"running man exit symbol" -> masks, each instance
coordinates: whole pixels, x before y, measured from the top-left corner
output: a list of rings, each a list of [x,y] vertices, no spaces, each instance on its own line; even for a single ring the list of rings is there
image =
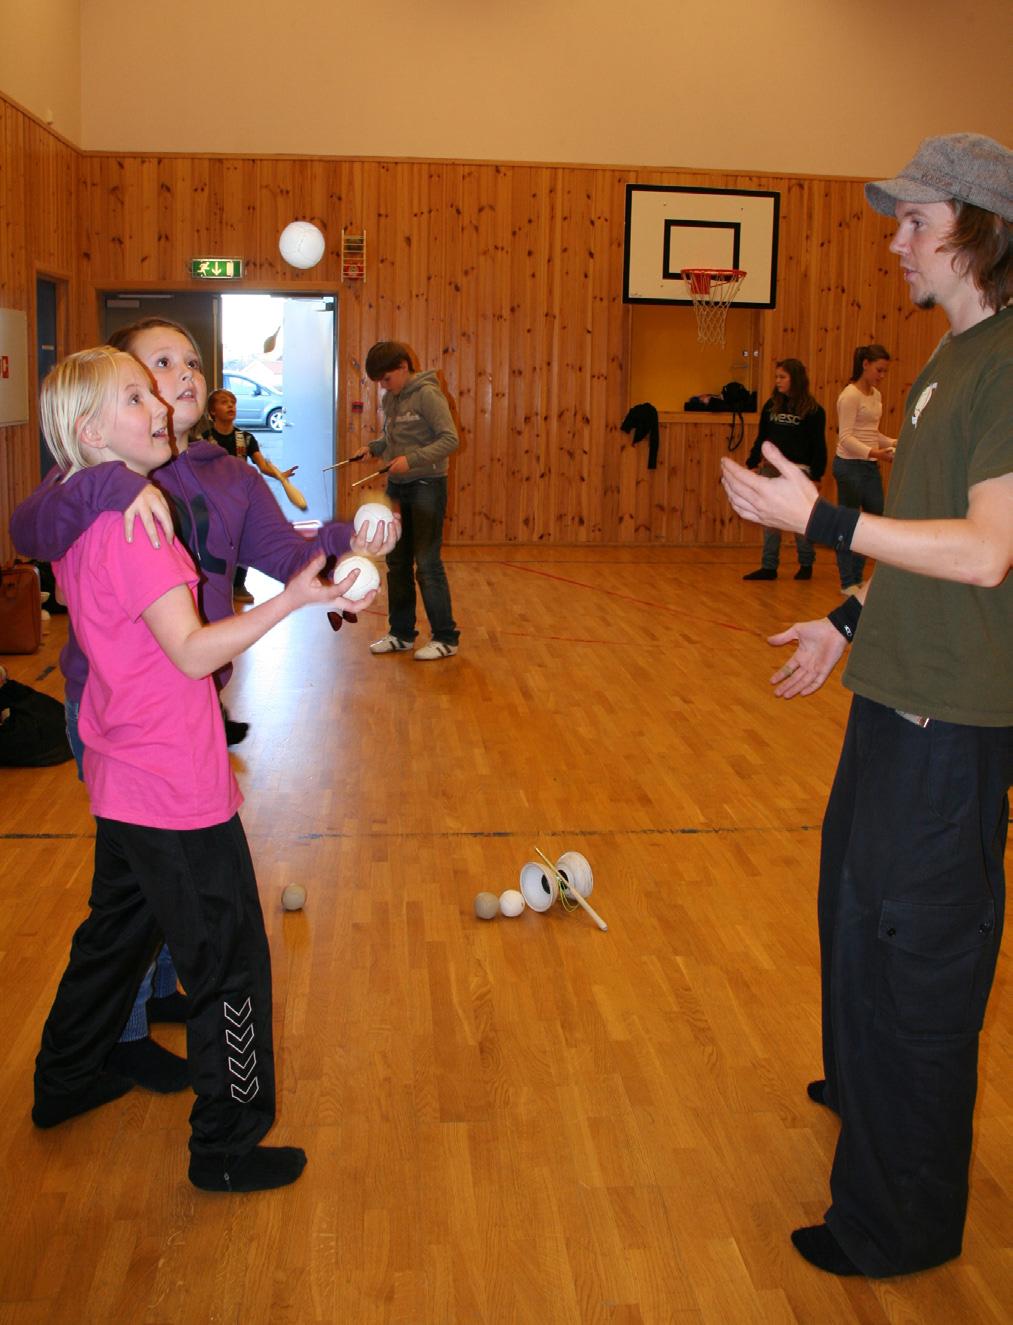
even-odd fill
[[[238,280],[242,278],[244,263],[242,259],[232,258],[203,257],[191,259],[191,277],[200,280]]]

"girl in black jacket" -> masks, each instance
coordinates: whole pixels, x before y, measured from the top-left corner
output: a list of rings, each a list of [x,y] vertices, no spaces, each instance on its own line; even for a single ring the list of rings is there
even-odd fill
[[[776,363],[773,395],[763,404],[757,436],[746,462],[748,469],[758,468],[766,477],[777,477],[777,471],[763,459],[761,448],[764,441],[772,441],[786,458],[799,466],[818,484],[826,468],[825,412],[810,393],[807,370],[801,360],[786,358]],[[777,578],[781,538],[781,530],[764,528],[762,567],[745,575],[744,580],[773,580]],[[814,560],[814,546],[801,534],[795,535],[799,567],[794,577],[797,581],[811,579]]]

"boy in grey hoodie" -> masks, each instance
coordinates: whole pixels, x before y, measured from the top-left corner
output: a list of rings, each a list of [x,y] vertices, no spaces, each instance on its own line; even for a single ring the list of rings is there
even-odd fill
[[[447,501],[448,458],[460,443],[449,405],[433,370],[414,372],[410,349],[400,342],[384,341],[373,345],[366,356],[366,375],[383,389],[384,434],[351,458],[358,460],[370,454],[387,462],[387,496],[399,504],[402,522],[402,537],[387,558],[389,632],[370,646],[374,655],[410,650],[416,637],[416,579],[420,590],[433,638],[414,652],[414,660],[425,661],[450,657],[458,651],[459,633],[453,617],[449,586],[441,554],[443,525]]]

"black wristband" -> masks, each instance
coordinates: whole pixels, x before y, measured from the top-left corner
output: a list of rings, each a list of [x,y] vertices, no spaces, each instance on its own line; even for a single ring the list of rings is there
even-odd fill
[[[827,618],[849,643],[853,641],[862,610],[862,604],[855,596],[849,596],[837,607],[827,614]]]
[[[845,552],[850,550],[851,542],[860,514],[859,510],[832,504],[819,497],[812,510],[805,531],[805,537],[810,541],[831,547],[835,552]]]

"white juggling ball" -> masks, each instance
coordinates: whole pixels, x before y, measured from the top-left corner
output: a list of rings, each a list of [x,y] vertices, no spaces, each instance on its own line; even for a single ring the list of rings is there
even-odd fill
[[[283,259],[293,267],[307,269],[316,265],[324,255],[326,243],[323,233],[312,223],[304,221],[294,221],[285,227],[279,238],[279,250]]]
[[[344,596],[353,602],[363,598],[370,592],[379,587],[380,577],[376,565],[364,556],[353,555],[346,557],[339,562],[334,572],[334,582],[338,583],[353,570],[359,570],[359,575]]]
[[[525,908],[525,899],[518,889],[508,889],[500,894],[499,901],[501,913],[507,917],[518,917]]]
[[[381,523],[386,524],[392,520],[392,512],[390,508],[379,502],[365,502],[360,506],[353,517],[353,526],[356,533],[360,532],[364,526],[368,526],[365,531],[367,541],[373,538],[377,532],[376,526]]]

